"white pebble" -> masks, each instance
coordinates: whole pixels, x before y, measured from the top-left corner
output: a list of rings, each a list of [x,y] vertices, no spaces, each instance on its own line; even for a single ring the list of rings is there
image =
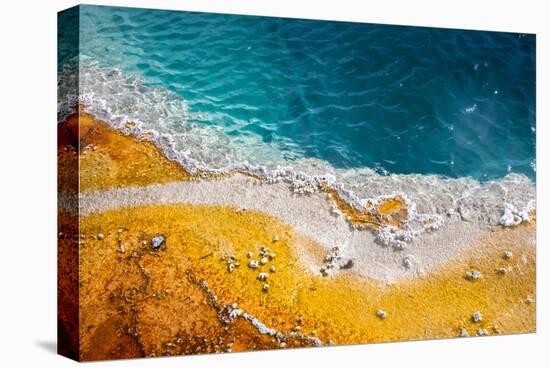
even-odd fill
[[[466,278],[469,280],[476,280],[480,278],[481,278],[481,273],[479,271],[475,270],[471,271],[466,272]]]
[[[260,261],[261,265],[263,265],[267,264],[268,260],[266,257],[262,257]]]
[[[263,281],[267,280],[268,276],[268,273],[262,272],[258,274],[257,279]]]
[[[482,315],[480,311],[477,311],[472,314],[472,321],[476,323],[481,321],[482,319]]]
[[[269,288],[269,285],[268,284],[264,284],[262,287],[262,290],[265,292],[267,292]]]
[[[485,329],[479,329],[477,332],[478,335],[481,336],[485,336],[489,335],[488,331]]]
[[[254,260],[251,260],[248,264],[249,267],[253,269],[257,269],[259,265],[258,266],[258,261]]]
[[[98,240],[103,240],[104,239],[104,235],[101,233],[100,232],[97,236]]]
[[[385,319],[387,316],[387,315],[386,311],[385,311],[381,309],[377,311],[376,315],[381,319]]]

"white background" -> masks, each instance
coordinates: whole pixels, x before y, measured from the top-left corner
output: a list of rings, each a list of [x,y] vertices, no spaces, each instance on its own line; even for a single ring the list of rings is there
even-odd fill
[[[75,363],[55,354],[56,324],[56,23],[56,12],[78,3],[74,1],[52,0],[4,0],[0,12],[0,102],[0,186],[0,366],[63,366]],[[272,0],[268,1],[147,0],[105,1],[95,0],[95,4],[135,6],[158,8],[384,23],[537,33],[537,72],[538,254],[538,334],[369,345],[269,352],[238,353],[229,355],[181,357],[109,362],[114,365],[212,366],[217,365],[246,366],[302,365],[309,366],[340,365],[391,366],[399,364],[406,366],[536,366],[545,364],[550,346],[548,280],[548,190],[548,160],[543,157],[549,155],[547,121],[549,114],[549,41],[548,10],[544,9],[544,1],[473,1],[467,0],[439,1],[344,1],[316,2]]]

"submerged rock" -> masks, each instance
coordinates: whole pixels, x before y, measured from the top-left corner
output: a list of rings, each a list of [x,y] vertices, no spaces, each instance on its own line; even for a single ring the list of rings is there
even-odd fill
[[[152,249],[158,249],[166,245],[166,237],[162,235],[155,235],[151,240],[151,241],[150,245]]]

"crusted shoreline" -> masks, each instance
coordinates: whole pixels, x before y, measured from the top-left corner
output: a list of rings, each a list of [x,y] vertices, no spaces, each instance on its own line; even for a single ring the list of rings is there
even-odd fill
[[[85,114],[58,126],[66,134],[58,149],[60,161],[72,165],[76,159],[80,165],[79,192],[60,190],[60,209],[67,213],[80,214],[80,233],[67,236],[72,230],[60,228],[60,243],[64,246],[78,240],[80,263],[81,355],[84,360],[236,351],[466,336],[532,332],[536,327],[535,252],[536,219],[534,209],[527,212],[507,206],[503,226],[480,221],[458,212],[439,213],[445,224],[416,212],[415,204],[399,195],[378,196],[376,200],[361,201],[361,211],[323,181],[313,188],[286,181],[271,181],[240,172],[198,177],[188,174],[180,165],[164,156],[157,145],[117,131]],[[164,239],[161,246],[151,244],[158,236]],[[66,166],[60,165],[61,178]],[[76,127],[78,132],[63,130]]]

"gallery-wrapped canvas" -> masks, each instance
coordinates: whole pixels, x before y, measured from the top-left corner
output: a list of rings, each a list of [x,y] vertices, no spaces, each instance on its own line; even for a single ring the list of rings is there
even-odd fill
[[[81,5],[58,13],[58,350],[61,355],[84,361],[191,354],[223,353],[441,338],[478,337],[536,331],[536,202],[535,35],[509,33]]]

